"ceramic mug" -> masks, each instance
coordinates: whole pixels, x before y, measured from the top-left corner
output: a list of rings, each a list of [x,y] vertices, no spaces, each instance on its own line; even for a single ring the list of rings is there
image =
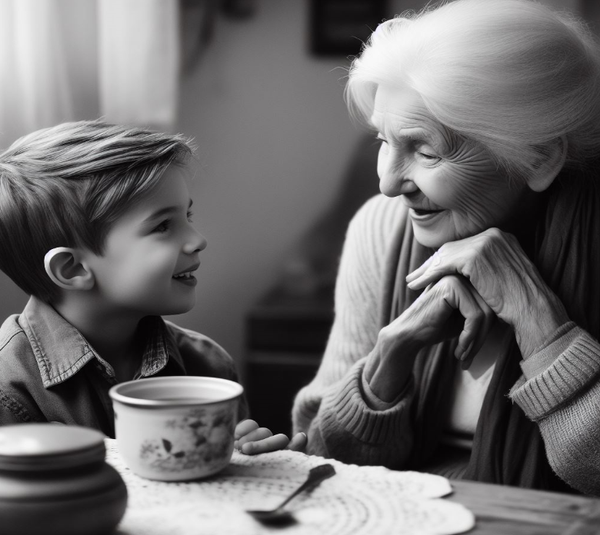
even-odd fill
[[[122,458],[133,472],[144,478],[163,481],[182,481],[208,477],[222,470],[230,462],[233,451],[235,426],[238,420],[238,409],[244,388],[238,383],[221,378],[190,376],[174,376],[141,379],[122,383],[111,388],[110,392],[115,414],[115,427],[117,444]]]

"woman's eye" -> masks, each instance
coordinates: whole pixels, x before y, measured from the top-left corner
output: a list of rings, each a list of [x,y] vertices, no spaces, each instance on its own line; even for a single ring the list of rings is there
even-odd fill
[[[387,144],[387,140],[380,135],[379,134],[376,138],[377,140],[382,142],[383,143]]]
[[[436,156],[428,154],[421,152],[417,152],[418,155],[423,158],[427,160],[440,160],[440,158]]]
[[[187,214],[187,218],[188,222],[192,222],[193,220],[193,213],[192,211],[188,211]]]
[[[441,157],[422,150],[415,150],[416,158],[429,165],[436,164],[441,161]]]

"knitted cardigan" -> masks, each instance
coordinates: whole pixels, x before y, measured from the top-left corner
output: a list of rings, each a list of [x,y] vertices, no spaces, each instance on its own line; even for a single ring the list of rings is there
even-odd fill
[[[298,393],[293,410],[294,431],[305,431],[309,437],[308,453],[336,458],[346,462],[367,465],[382,465],[394,469],[414,469],[409,463],[414,440],[410,409],[414,394],[414,385],[410,386],[397,401],[384,410],[374,410],[367,404],[362,384],[362,372],[366,358],[375,345],[380,328],[379,304],[385,279],[386,253],[394,236],[408,224],[408,214],[400,198],[389,198],[379,195],[367,201],[350,223],[341,259],[335,293],[335,318],[321,366],[312,382]],[[561,479],[580,492],[600,496],[600,344],[582,328],[571,323],[521,365],[523,374],[510,391],[510,398],[521,407],[527,417],[539,425],[550,466]]]

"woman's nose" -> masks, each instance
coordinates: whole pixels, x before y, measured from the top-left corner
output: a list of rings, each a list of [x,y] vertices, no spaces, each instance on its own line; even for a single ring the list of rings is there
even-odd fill
[[[414,182],[403,173],[399,172],[388,172],[380,174],[380,191],[385,195],[391,197],[395,197],[400,195],[412,193],[418,190],[418,188]]]
[[[377,170],[380,181],[380,190],[385,196],[393,197],[414,192],[419,189],[410,177],[410,170],[403,158],[399,153],[390,147],[385,154],[380,153],[378,160]]]

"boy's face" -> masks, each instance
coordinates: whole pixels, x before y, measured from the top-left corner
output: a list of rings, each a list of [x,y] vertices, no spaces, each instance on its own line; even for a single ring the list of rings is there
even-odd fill
[[[191,225],[191,202],[188,188],[181,169],[175,166],[170,166],[154,189],[122,215],[107,234],[103,256],[87,253],[88,264],[94,275],[95,287],[103,304],[110,310],[141,315],[166,315],[187,312],[194,307],[196,280],[192,273],[200,266],[199,254],[207,245],[206,239]]]

